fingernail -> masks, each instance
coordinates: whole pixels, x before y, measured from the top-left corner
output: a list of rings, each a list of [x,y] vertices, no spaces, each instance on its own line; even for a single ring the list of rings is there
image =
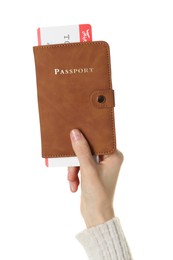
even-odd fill
[[[73,141],[77,141],[81,139],[82,134],[81,133],[78,129],[73,129],[75,130],[72,130],[70,134],[71,138]]]

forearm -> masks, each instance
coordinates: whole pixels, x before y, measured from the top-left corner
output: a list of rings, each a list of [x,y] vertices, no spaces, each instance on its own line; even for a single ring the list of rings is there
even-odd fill
[[[89,260],[132,260],[132,257],[127,243],[123,232],[118,218],[113,218],[105,223],[85,230],[76,236],[76,237],[83,246],[89,258]]]

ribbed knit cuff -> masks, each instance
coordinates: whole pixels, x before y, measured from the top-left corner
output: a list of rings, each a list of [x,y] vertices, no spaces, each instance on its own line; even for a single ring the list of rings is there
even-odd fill
[[[90,260],[132,260],[131,254],[128,245],[121,227],[120,222],[118,218],[114,218],[102,224],[85,230],[77,235],[76,237],[78,240],[83,246]]]

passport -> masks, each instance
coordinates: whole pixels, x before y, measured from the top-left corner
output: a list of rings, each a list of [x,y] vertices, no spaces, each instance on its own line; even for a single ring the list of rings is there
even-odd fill
[[[101,41],[94,41],[92,42],[86,42],[62,44],[53,44],[33,47],[35,62],[39,113],[41,134],[42,154],[42,158],[58,158],[75,156],[74,152],[71,145],[69,134],[72,129],[77,128],[80,130],[88,141],[93,155],[112,154],[116,147],[116,140],[114,116],[114,92],[112,88],[111,70],[110,49],[108,43]]]

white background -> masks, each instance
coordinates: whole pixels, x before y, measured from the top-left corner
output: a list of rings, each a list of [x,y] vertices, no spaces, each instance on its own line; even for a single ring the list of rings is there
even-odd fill
[[[173,260],[172,241],[173,226],[172,222],[173,216],[172,209],[173,187],[173,136],[173,96],[172,92],[173,84],[173,9],[171,0],[149,0],[141,1],[137,0],[99,1],[52,1],[17,1],[2,1],[0,10],[0,136],[0,260],[7,260],[15,259],[24,260],[87,259],[84,250],[76,240],[74,235],[86,228],[79,211],[80,193],[71,195],[66,178],[66,168],[47,169],[44,165],[44,161],[41,157],[39,123],[34,64],[32,46],[37,44],[36,29],[40,26],[50,26],[89,23],[93,25],[93,40],[106,40],[111,46],[112,71],[112,79],[114,88],[116,92],[116,123],[118,148],[124,153],[125,159],[120,175],[115,198],[115,206],[116,214],[120,219],[135,260]]]

